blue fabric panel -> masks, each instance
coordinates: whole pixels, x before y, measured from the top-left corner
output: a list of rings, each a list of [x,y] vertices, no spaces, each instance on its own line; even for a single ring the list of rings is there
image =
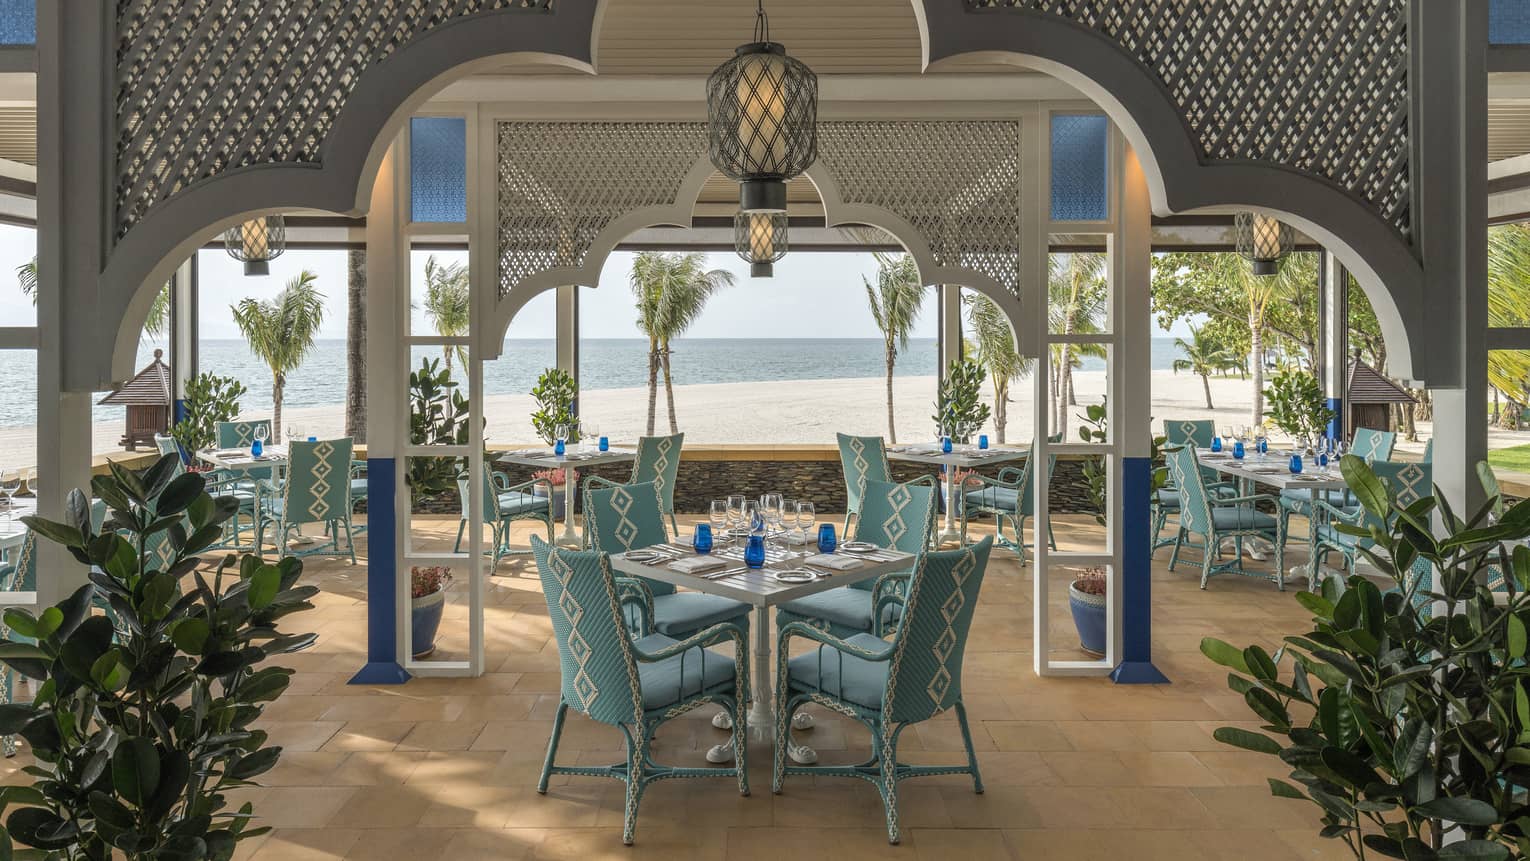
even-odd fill
[[[36,41],[36,0],[0,0],[0,45],[34,45]]]
[[[411,220],[418,223],[457,223],[466,221],[466,120],[458,117],[416,117],[411,119],[410,148],[411,192]]]
[[[1076,115],[1058,114],[1051,117],[1051,218],[1055,221],[1101,221],[1109,218],[1109,135],[1109,121],[1104,115]]]
[[[1515,45],[1530,44],[1530,0],[1491,0],[1489,29],[1490,43],[1494,44]]]

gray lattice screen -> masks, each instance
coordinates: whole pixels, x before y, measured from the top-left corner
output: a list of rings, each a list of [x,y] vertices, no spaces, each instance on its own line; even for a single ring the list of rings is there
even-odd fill
[[[1020,9],[1064,18],[1103,34],[1146,67],[1178,107],[1205,160],[1266,162],[1290,167],[1331,181],[1365,202],[1403,234],[1410,231],[1407,0],[1106,0],[965,0],[970,10]]]
[[[457,19],[501,9],[552,10],[553,0],[117,0],[115,99],[116,139],[115,232],[120,238],[154,206],[191,184],[238,168],[260,164],[318,162],[321,147],[362,73],[415,37]]]
[[[554,268],[582,266],[596,236],[615,220],[637,209],[674,203],[685,177],[707,154],[704,123],[602,123],[502,121],[497,128],[499,289],[502,297],[530,277]],[[990,121],[893,122],[826,122],[819,125],[819,161],[831,174],[844,203],[881,207],[910,223],[928,243],[938,266],[967,268],[990,277],[1019,296],[1019,128],[1016,122]]]

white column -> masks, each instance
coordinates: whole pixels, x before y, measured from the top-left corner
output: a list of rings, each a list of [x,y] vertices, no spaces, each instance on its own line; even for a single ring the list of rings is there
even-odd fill
[[[199,293],[197,279],[197,262],[194,256],[185,261],[177,270],[172,282],[171,317],[171,344],[170,359],[173,375],[173,421],[179,421],[182,415],[183,403],[186,396],[186,383],[199,372]]]
[[[953,361],[963,358],[963,339],[961,289],[960,285],[941,285],[937,286],[939,306],[939,331],[938,336],[939,364],[939,373],[943,377]]]
[[[1320,381],[1328,406],[1335,414],[1329,428],[1329,437],[1347,438],[1347,388],[1350,357],[1348,333],[1348,320],[1349,274],[1335,255],[1324,252],[1320,284],[1322,289],[1319,310],[1319,361],[1321,370]]]
[[[577,395],[579,379],[579,302],[578,287],[574,285],[556,287],[555,307],[556,366],[572,376],[576,385],[576,395],[575,410],[576,416],[578,411]]]

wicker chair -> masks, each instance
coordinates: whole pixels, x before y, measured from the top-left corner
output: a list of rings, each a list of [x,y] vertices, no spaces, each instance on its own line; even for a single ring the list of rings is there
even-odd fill
[[[1222,573],[1233,573],[1273,580],[1279,590],[1284,591],[1284,554],[1285,534],[1281,519],[1256,509],[1257,502],[1276,503],[1274,495],[1259,494],[1242,497],[1220,498],[1211,495],[1204,484],[1195,447],[1181,446],[1165,451],[1170,473],[1179,490],[1181,500],[1178,529],[1169,566],[1170,572],[1176,568],[1182,546],[1198,547],[1202,554],[1201,588],[1205,589],[1211,576]],[[1249,571],[1243,567],[1243,539],[1252,536],[1271,540],[1276,548],[1274,576]],[[1233,538],[1237,557],[1232,562],[1218,562],[1222,539]],[[1200,535],[1204,540],[1199,544],[1189,542],[1189,535]]]
[[[848,535],[851,518],[859,513],[867,481],[892,482],[891,473],[884,441],[881,437],[853,436],[840,433],[837,437],[840,456],[846,487],[847,506],[843,530]]]
[[[1033,459],[1028,457],[1021,466],[1001,469],[995,478],[976,474],[968,478],[964,488],[961,525],[962,543],[966,545],[969,519],[973,513],[985,513],[996,517],[996,543],[1017,553],[1023,564],[1025,556],[1025,521],[1034,515],[1033,478]],[[1045,481],[1049,482],[1055,469],[1056,458],[1049,455]],[[1057,545],[1049,518],[1047,540],[1050,547],[1055,550]],[[1003,527],[1006,520],[1010,521],[1014,535],[1013,541],[1003,535]],[[977,485],[977,489],[965,490],[973,485]]]
[[[491,526],[491,546],[483,552],[492,558],[491,570],[495,569],[504,556],[526,553],[530,550],[514,550],[510,544],[511,523],[518,520],[534,520],[544,524],[549,542],[553,541],[554,527],[552,501],[553,489],[551,483],[544,479],[535,479],[511,486],[503,474],[492,471],[488,464],[483,465],[483,522]],[[468,500],[469,494],[468,475],[465,471],[456,477],[462,508],[462,514],[452,552],[459,552],[468,522]],[[532,491],[539,486],[545,487],[545,495],[539,497]]]

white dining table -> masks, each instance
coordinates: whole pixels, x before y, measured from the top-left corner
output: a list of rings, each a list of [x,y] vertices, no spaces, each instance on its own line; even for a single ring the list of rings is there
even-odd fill
[[[925,443],[889,447],[886,454],[889,460],[942,466],[947,476],[952,476],[957,469],[971,469],[985,465],[1025,459],[1029,454],[1029,446],[1010,446],[982,449],[974,445],[954,445],[951,453],[944,453],[939,443]],[[954,522],[961,489],[957,482],[947,480],[945,513],[942,530],[937,537],[941,543],[960,540],[960,531]]]
[[[636,562],[621,554],[611,556],[612,569],[626,576],[644,577],[680,587],[730,598],[749,604],[757,610],[751,624],[754,642],[752,668],[753,702],[747,718],[752,742],[774,744],[773,680],[776,672],[772,660],[772,607],[835,588],[870,580],[882,575],[912,568],[915,556],[889,549],[856,556],[863,564],[846,571],[812,568],[822,576],[807,583],[780,582],[773,574],[784,569],[804,567],[803,560],[818,553],[815,546],[773,545],[763,569],[749,569],[734,556],[739,544],[719,546],[714,552],[727,564],[727,568],[706,574],[687,574],[667,567],[676,560],[697,555],[685,544],[663,544],[654,547],[667,557],[653,562]],[[809,746],[792,744],[787,753],[799,765],[817,762],[817,753]],[[728,744],[720,744],[708,750],[707,759],[715,763],[729,762],[733,754]],[[799,729],[811,727],[811,720],[793,723]],[[855,555],[841,549],[836,555]]]
[[[607,451],[591,450],[585,451],[567,447],[564,456],[559,456],[550,448],[526,449],[498,453],[494,461],[499,464],[529,466],[544,469],[562,469],[565,477],[565,506],[563,532],[556,538],[560,546],[579,547],[583,544],[574,524],[574,501],[578,491],[578,468],[635,461],[636,450],[612,447]]]
[[[35,515],[37,510],[36,500],[32,498],[16,498],[11,501],[11,506],[9,510],[0,509],[0,551],[8,555],[23,544],[27,528],[20,518],[26,516]]]
[[[1252,482],[1274,488],[1277,492],[1287,490],[1309,490],[1311,495],[1312,505],[1309,521],[1309,547],[1315,550],[1318,530],[1324,519],[1317,504],[1322,495],[1335,491],[1342,492],[1348,488],[1337,468],[1331,464],[1327,472],[1312,464],[1305,465],[1302,474],[1292,474],[1289,469],[1290,452],[1271,452],[1265,455],[1251,454],[1240,461],[1229,452],[1197,451],[1199,463],[1240,482]],[[1316,589],[1318,576],[1316,552],[1310,552],[1307,568],[1309,589]]]

